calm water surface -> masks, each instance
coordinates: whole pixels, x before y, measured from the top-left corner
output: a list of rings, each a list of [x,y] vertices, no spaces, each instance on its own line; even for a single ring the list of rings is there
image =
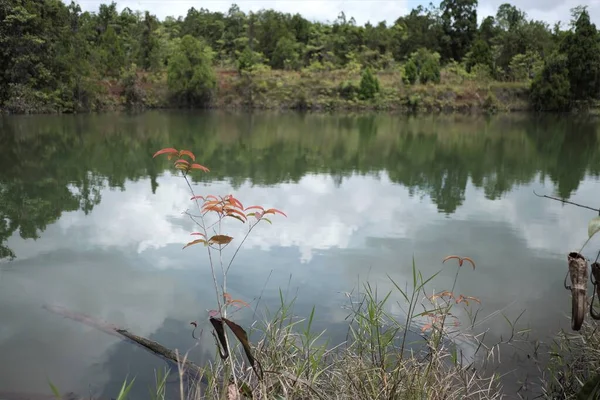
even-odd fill
[[[232,296],[253,303],[262,291],[262,305],[276,307],[280,288],[296,299],[296,314],[307,316],[316,304],[316,329],[328,329],[329,338],[338,342],[345,338],[345,294],[366,278],[382,290],[390,289],[387,274],[402,283],[410,277],[412,255],[425,275],[437,273],[446,254],[471,256],[478,267],[462,271],[457,292],[479,297],[482,302],[481,318],[501,309],[510,320],[525,310],[520,326],[532,328],[532,338],[547,340],[557,329],[570,327],[570,296],[561,286],[566,270],[566,254],[584,242],[592,212],[533,196],[533,190],[600,207],[600,145],[598,120],[557,117],[500,116],[489,119],[474,117],[404,117],[377,115],[327,115],[152,112],[140,115],[51,116],[11,117],[0,119],[0,252],[17,256],[0,264],[0,391],[49,393],[48,378],[62,390],[114,398],[125,376],[136,376],[136,394],[144,397],[153,382],[153,370],[165,366],[161,360],[123,341],[43,310],[42,304],[58,304],[117,324],[169,346],[186,350],[193,346],[189,322],[197,319],[207,331],[206,310],[214,308],[210,274],[202,249],[182,249],[194,227],[183,213],[190,204],[185,182],[170,171],[166,162],[150,157],[158,148],[190,148],[212,173],[199,175],[195,184],[198,194],[234,194],[246,204],[273,206],[287,212],[288,218],[274,217],[274,225],[256,228],[233,265],[228,282]],[[512,380],[535,379],[535,367],[515,357],[503,360]],[[502,315],[491,316],[480,327],[492,340],[510,331]],[[211,335],[204,335],[200,346],[191,350],[191,358],[198,361],[215,354]],[[455,268],[445,265],[432,290],[449,289]],[[252,320],[252,309],[237,314],[239,322]],[[600,240],[590,243],[586,256],[593,257]],[[228,233],[240,238],[241,228],[234,223]]]

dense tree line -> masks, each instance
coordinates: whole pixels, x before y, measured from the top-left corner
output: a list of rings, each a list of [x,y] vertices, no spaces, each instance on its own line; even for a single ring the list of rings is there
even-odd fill
[[[60,111],[90,110],[100,107],[98,94],[107,90],[106,80],[118,80],[123,87],[127,103],[135,103],[140,96],[138,71],[165,77],[174,103],[193,106],[205,104],[214,94],[216,83],[215,67],[235,68],[241,73],[259,68],[318,71],[344,68],[362,71],[361,98],[368,99],[378,91],[378,85],[370,71],[389,69],[401,70],[404,84],[440,83],[440,69],[447,67],[463,69],[467,73],[483,74],[499,81],[531,81],[531,103],[536,109],[561,110],[597,99],[600,91],[600,53],[598,32],[584,7],[574,8],[571,24],[564,27],[530,19],[523,11],[508,3],[500,5],[495,15],[477,23],[477,0],[443,0],[438,6],[418,7],[389,24],[383,22],[360,25],[342,13],[332,23],[312,22],[298,14],[293,15],[272,10],[244,13],[234,4],[226,13],[190,8],[185,17],[168,17],[162,21],[150,13],[125,9],[119,12],[115,3],[101,5],[97,12],[83,12],[76,3],[66,4],[59,0],[7,0],[0,3],[0,103],[5,110],[18,112],[30,109],[43,111],[47,108]]]

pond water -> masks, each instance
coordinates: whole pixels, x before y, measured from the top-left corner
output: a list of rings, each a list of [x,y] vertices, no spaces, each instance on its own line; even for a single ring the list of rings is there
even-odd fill
[[[137,115],[25,116],[0,118],[0,252],[17,256],[0,264],[0,392],[50,393],[48,379],[62,390],[114,398],[124,378],[136,376],[135,393],[143,397],[154,381],[154,370],[164,367],[163,361],[117,338],[44,310],[43,304],[59,305],[129,328],[132,332],[187,351],[194,345],[189,322],[196,321],[208,331],[207,311],[215,307],[212,280],[203,248],[182,249],[195,226],[183,212],[191,206],[188,188],[165,161],[151,158],[162,147],[189,148],[212,172],[195,174],[194,185],[197,194],[235,194],[245,205],[258,204],[283,210],[288,217],[273,216],[273,224],[256,227],[235,260],[228,279],[229,293],[253,305],[235,316],[241,321],[251,321],[258,296],[261,300],[257,311],[278,306],[280,288],[296,300],[295,313],[306,317],[315,305],[315,330],[325,329],[333,342],[344,340],[346,329],[345,294],[367,280],[384,292],[391,288],[388,275],[401,284],[411,279],[412,257],[425,276],[443,270],[435,281],[434,290],[450,289],[457,264],[440,262],[449,253],[472,257],[478,268],[462,270],[456,291],[481,299],[480,330],[488,330],[490,341],[511,331],[498,309],[512,320],[524,311],[519,326],[532,328],[531,337],[547,341],[557,329],[570,329],[570,294],[563,289],[567,253],[580,247],[587,237],[587,224],[595,212],[536,197],[534,191],[598,207],[600,156],[599,122],[590,118],[515,115],[487,118],[471,116],[406,117],[386,115],[323,115],[290,113],[150,112]],[[511,381],[536,379],[536,367],[511,358],[503,360]],[[195,361],[214,356],[214,340],[207,333],[190,354]],[[600,241],[593,239],[583,254],[593,259]],[[240,222],[232,221],[229,233],[239,239],[243,233]]]

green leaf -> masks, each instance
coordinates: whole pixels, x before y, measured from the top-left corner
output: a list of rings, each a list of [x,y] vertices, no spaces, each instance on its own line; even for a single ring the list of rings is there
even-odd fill
[[[600,217],[596,217],[589,222],[588,227],[588,237],[590,238],[594,236],[599,230],[600,232]]]
[[[62,399],[62,397],[57,387],[48,379],[48,383],[56,399],[58,400]]]
[[[126,400],[135,380],[135,378],[134,377],[128,385],[127,382],[127,377],[124,381],[119,394],[116,400]]]

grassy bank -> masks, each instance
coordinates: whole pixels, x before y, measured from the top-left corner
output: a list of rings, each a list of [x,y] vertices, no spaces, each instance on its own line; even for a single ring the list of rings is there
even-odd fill
[[[448,291],[432,292],[429,288],[434,285],[436,274],[425,279],[413,266],[413,276],[405,283],[390,281],[392,290],[381,291],[367,283],[347,295],[347,338],[339,343],[331,343],[327,331],[315,331],[313,326],[316,316],[314,311],[307,316],[298,316],[294,309],[295,299],[287,300],[280,290],[280,304],[273,310],[259,306],[260,297],[253,308],[254,315],[264,315],[245,327],[251,342],[251,351],[262,377],[251,366],[247,354],[234,335],[229,335],[229,360],[220,360],[215,347],[215,357],[202,365],[203,375],[193,379],[186,375],[184,366],[188,361],[189,352],[180,352],[180,361],[176,366],[155,371],[156,385],[147,388],[151,400],[248,399],[351,399],[364,400],[379,399],[436,400],[524,398],[559,399],[596,399],[589,388],[597,384],[600,371],[600,337],[596,321],[586,322],[579,333],[559,332],[550,344],[528,340],[525,330],[518,330],[518,321],[506,321],[512,330],[507,337],[492,344],[486,337],[486,330],[478,330],[479,303],[477,299]],[[506,390],[499,369],[506,355],[502,356],[507,349],[516,349],[539,364],[539,379],[531,382],[522,395]],[[129,389],[140,385],[135,380],[135,370],[132,375],[124,379],[122,392],[111,394],[117,400],[127,400]],[[200,323],[195,330],[198,343],[210,344],[209,325]],[[454,286],[460,273],[475,273],[466,262],[463,267],[457,267]],[[393,303],[402,309],[402,316],[389,311]],[[49,384],[56,397],[62,399],[59,388]]]
[[[320,71],[291,71],[260,69],[240,74],[235,69],[216,69],[216,87],[206,107],[216,109],[295,110],[327,111],[344,110],[375,110],[404,113],[437,113],[486,113],[520,111],[529,110],[529,82],[500,82],[446,69],[442,70],[441,83],[417,84],[412,85],[404,83],[400,71],[380,71],[375,74],[380,84],[380,91],[371,99],[362,99],[359,94],[361,77],[359,71],[342,70]],[[135,74],[130,73],[119,79],[102,79],[89,85],[94,88],[90,92],[86,107],[77,112],[140,110],[177,108],[177,102],[170,96],[166,73],[152,73],[139,71]],[[48,113],[70,113],[74,111],[73,106],[50,96],[41,98],[38,94],[26,93],[3,110],[6,113],[25,114]]]
[[[373,99],[363,100],[358,94],[361,77],[359,71],[338,70],[317,72],[272,70],[266,69],[242,73],[229,69],[221,69],[217,71],[217,87],[207,107],[221,109],[292,109],[322,111],[345,110],[382,110],[406,113],[411,112],[451,112],[468,113],[524,111],[529,109],[529,82],[499,82],[465,74],[460,75],[448,70],[443,70],[440,84],[410,85],[403,83],[401,73],[397,71],[380,71],[376,75],[380,83],[380,91]],[[122,82],[115,80],[102,81],[101,109],[132,109],[174,108],[174,104],[169,99],[166,76],[162,74],[138,73],[137,78],[131,87],[124,86]]]

